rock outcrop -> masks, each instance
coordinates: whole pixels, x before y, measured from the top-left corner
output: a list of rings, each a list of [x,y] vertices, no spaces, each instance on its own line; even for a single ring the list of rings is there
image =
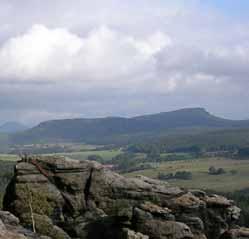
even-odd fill
[[[18,218],[11,214],[11,213],[3,211],[0,211],[0,239],[49,239],[49,238],[44,236],[40,236],[37,234],[20,226],[20,222]]]
[[[236,226],[240,211],[232,201],[217,195],[208,195],[204,192],[196,190],[184,190],[180,188],[171,186],[167,183],[140,176],[135,178],[127,178],[106,169],[100,164],[91,161],[79,161],[58,157],[28,157],[17,163],[15,170],[15,175],[7,188],[4,200],[4,209],[11,212],[20,219],[22,225],[30,229],[34,223],[37,232],[55,239],[62,238],[106,239],[208,239],[249,238],[248,230]]]

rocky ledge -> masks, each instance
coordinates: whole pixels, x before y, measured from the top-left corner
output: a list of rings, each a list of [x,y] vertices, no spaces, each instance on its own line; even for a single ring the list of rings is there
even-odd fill
[[[4,200],[4,210],[9,211],[20,219],[21,225],[30,229],[35,228],[38,233],[55,239],[64,238],[103,239],[204,239],[220,239],[249,238],[249,231],[245,228],[239,228],[236,224],[241,210],[234,205],[233,201],[217,195],[209,195],[202,191],[194,190],[186,190],[171,186],[167,183],[140,176],[135,178],[127,178],[106,169],[98,163],[87,161],[78,161],[60,157],[26,157],[16,164],[15,175],[7,188]]]

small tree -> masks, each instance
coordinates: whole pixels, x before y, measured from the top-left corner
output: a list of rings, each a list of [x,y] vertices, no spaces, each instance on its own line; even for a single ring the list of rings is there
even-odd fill
[[[218,172],[217,171],[215,167],[213,166],[212,165],[209,169],[209,174],[214,175]]]
[[[227,173],[226,172],[223,168],[219,168],[217,169],[213,166],[212,165],[209,169],[209,174],[212,175],[219,175]]]
[[[89,155],[87,159],[90,161],[95,161],[100,163],[104,163],[104,162],[103,158],[99,155]]]
[[[226,172],[223,168],[219,168],[217,171],[217,175],[225,174]]]

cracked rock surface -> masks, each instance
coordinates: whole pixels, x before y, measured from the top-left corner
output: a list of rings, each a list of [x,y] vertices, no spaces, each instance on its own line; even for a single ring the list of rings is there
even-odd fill
[[[19,218],[22,225],[26,227],[31,227],[30,205],[32,206],[34,222],[38,233],[54,238],[111,239],[197,239],[208,239],[249,238],[248,229],[236,227],[236,221],[239,217],[240,209],[236,207],[232,201],[217,195],[207,195],[204,191],[192,190],[184,190],[180,188],[171,186],[167,183],[140,176],[135,178],[127,178],[106,169],[100,164],[91,161],[78,161],[60,157],[40,157],[36,156],[23,159],[16,165],[14,177],[7,188],[4,200],[4,209],[12,213]]]

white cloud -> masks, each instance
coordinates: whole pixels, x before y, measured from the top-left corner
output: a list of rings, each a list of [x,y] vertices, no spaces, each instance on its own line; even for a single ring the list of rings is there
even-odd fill
[[[41,78],[54,78],[59,77],[71,70],[70,62],[72,59],[82,46],[82,40],[76,36],[63,29],[58,29],[50,30],[44,26],[40,25],[35,25],[26,33],[8,40],[1,48],[0,53],[0,69],[2,78],[15,78],[19,80],[23,80],[27,79],[38,80]]]
[[[26,80],[30,81],[42,80],[59,81],[66,79],[85,81],[105,80],[106,82],[115,80],[116,81],[125,77],[131,77],[135,74],[143,74],[153,66],[154,56],[171,43],[170,38],[166,35],[160,32],[156,32],[143,39],[136,38],[131,35],[126,35],[103,26],[93,30],[84,37],[80,37],[63,28],[50,29],[42,25],[34,25],[29,31],[19,36],[9,39],[0,49],[0,78],[7,78],[25,81]]]

